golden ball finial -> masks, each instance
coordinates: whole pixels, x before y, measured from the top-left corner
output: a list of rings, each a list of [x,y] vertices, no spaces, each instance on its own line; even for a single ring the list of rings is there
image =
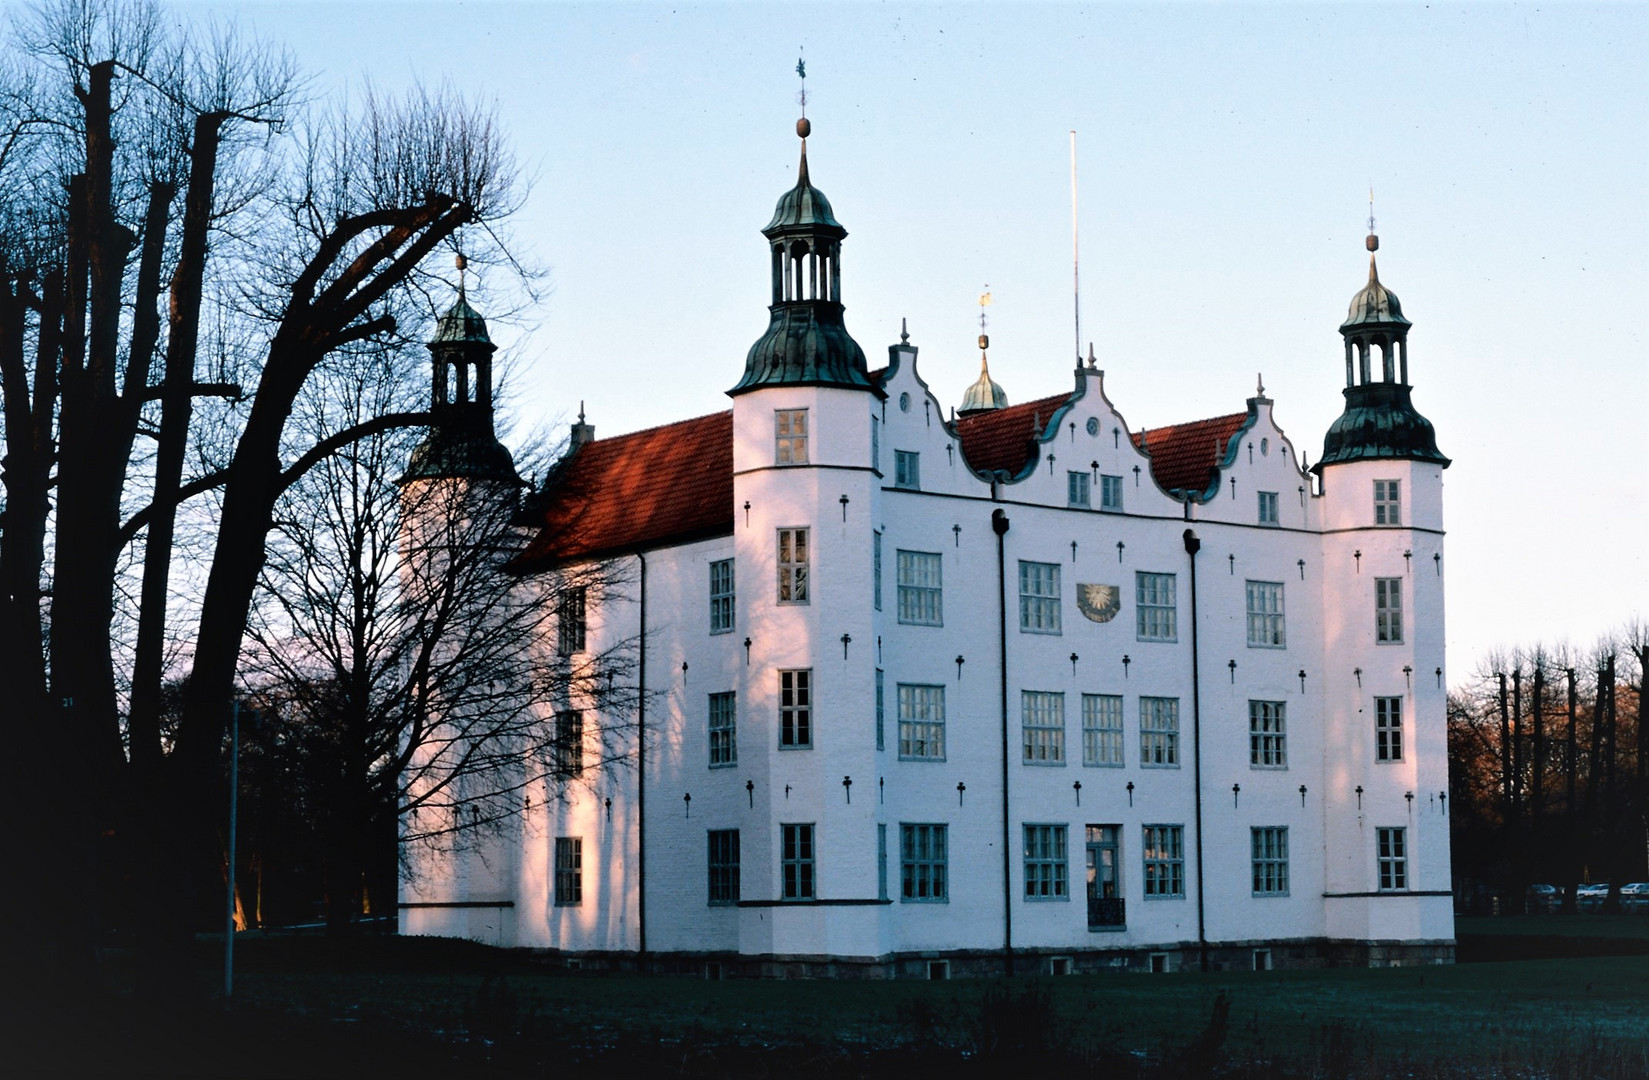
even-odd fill
[[[798,136],[804,139],[810,135],[811,131],[811,123],[805,116],[797,120],[796,129]]]
[[[1379,242],[1377,235],[1371,233],[1366,237],[1365,246],[1370,252],[1374,252],[1378,250]]]
[[[467,258],[460,252],[455,255],[455,266],[457,270],[462,271],[467,270]]]

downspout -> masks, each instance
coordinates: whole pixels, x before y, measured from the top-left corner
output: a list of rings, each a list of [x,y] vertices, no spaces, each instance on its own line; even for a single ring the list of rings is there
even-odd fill
[[[646,825],[645,792],[646,761],[645,754],[646,656],[646,605],[647,567],[645,554],[636,552],[640,570],[639,597],[639,621],[637,767],[638,851],[638,970],[644,969],[647,949],[646,926]]]
[[[1014,963],[1012,939],[1012,894],[1010,840],[1009,759],[1008,673],[1007,668],[1005,546],[1005,535],[1011,525],[1005,511],[999,508],[992,512],[991,523],[997,539],[999,620],[999,671],[1001,726],[1001,814],[1002,873],[1004,913],[1004,961],[1006,976],[1013,977]]]
[[[1203,844],[1203,830],[1200,713],[1200,683],[1196,559],[1202,543],[1189,527],[1183,534],[1184,546],[1190,561],[1190,612],[1192,659],[1192,717],[1194,808],[1195,825],[1194,850],[1196,877],[1198,942],[1200,970],[1206,972],[1210,969],[1206,934]]]

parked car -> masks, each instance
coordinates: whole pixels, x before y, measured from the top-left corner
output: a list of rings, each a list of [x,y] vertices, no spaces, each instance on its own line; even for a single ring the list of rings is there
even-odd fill
[[[1649,911],[1649,881],[1624,884],[1619,891],[1623,910],[1634,912]]]
[[[1562,892],[1557,886],[1537,883],[1528,885],[1526,899],[1526,910],[1533,914],[1545,914],[1557,911],[1561,904]]]
[[[1609,883],[1594,883],[1579,886],[1576,893],[1576,905],[1578,910],[1584,912],[1601,910],[1609,891]]]

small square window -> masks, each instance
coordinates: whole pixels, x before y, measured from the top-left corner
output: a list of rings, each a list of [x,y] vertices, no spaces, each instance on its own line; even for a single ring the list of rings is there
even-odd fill
[[[919,452],[895,450],[895,487],[915,490],[920,489]]]
[[[1402,605],[1402,578],[1375,578],[1376,598],[1376,642],[1399,644],[1403,642]]]
[[[1374,480],[1374,516],[1376,525],[1395,526],[1402,524],[1400,489],[1400,479]]]
[[[805,528],[778,529],[777,544],[778,604],[804,604],[809,602],[810,576],[809,572],[810,554],[809,530]]]
[[[1141,641],[1176,642],[1177,638],[1176,583],[1174,574],[1136,572],[1136,619],[1137,639]]]
[[[806,409],[775,410],[776,465],[799,465],[808,463],[808,422]]]
[[[1100,478],[1101,509],[1109,511],[1123,511],[1123,478],[1119,476],[1102,474]]]
[[[727,559],[710,562],[709,570],[710,633],[730,633],[734,626],[734,560]]]
[[[1279,523],[1278,504],[1278,493],[1261,491],[1258,495],[1258,520],[1260,524],[1275,525]]]
[[[1060,567],[1056,564],[1019,561],[1020,632],[1030,633],[1061,634],[1060,587]]]
[[[1068,471],[1068,503],[1071,507],[1084,508],[1090,507],[1090,492],[1091,478],[1089,473],[1085,471]]]

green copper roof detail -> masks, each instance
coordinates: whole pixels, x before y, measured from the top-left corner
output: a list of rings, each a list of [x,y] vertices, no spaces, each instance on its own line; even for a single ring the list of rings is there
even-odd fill
[[[802,146],[797,184],[779,199],[772,219],[762,232],[770,238],[782,233],[802,232],[827,234],[838,240],[846,236],[846,230],[835,218],[830,204],[823,192],[811,185],[804,139]]]
[[[1325,466],[1343,462],[1382,459],[1403,459],[1435,463],[1447,467],[1451,462],[1437,447],[1434,426],[1412,406],[1410,387],[1400,383],[1371,382],[1344,388],[1346,409],[1333,423],[1325,436],[1322,456],[1311,470],[1319,474]]]
[[[451,426],[431,427],[428,437],[411,452],[408,468],[400,482],[436,479],[484,479],[519,485],[521,481],[514,467],[512,455],[489,431],[476,428],[467,429]]]
[[[769,327],[748,352],[743,377],[729,393],[736,394],[766,386],[795,385],[831,386],[877,391],[869,379],[865,353],[845,328],[842,317],[843,305],[832,301],[803,300],[777,303],[770,306],[771,318]]]
[[[982,352],[980,376],[967,390],[958,409],[959,414],[966,416],[974,413],[1006,408],[1009,404],[1007,396],[1002,387],[991,378],[986,360]]]
[[[1396,325],[1405,327],[1412,324],[1403,316],[1398,297],[1383,285],[1378,278],[1375,257],[1371,252],[1368,283],[1353,297],[1349,307],[1347,319],[1341,326],[1342,331],[1351,328],[1368,325]]]
[[[468,303],[461,288],[459,294],[453,306],[438,319],[434,337],[428,343],[431,347],[447,344],[482,344],[493,348],[484,318]]]

